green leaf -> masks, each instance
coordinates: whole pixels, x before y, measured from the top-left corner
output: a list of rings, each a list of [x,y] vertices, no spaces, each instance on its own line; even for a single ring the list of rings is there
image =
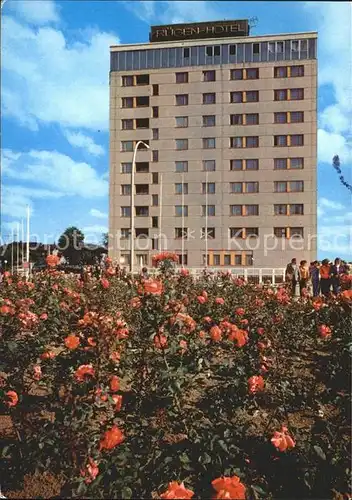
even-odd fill
[[[122,490],[122,498],[125,499],[131,499],[133,495],[132,489],[128,487],[124,487]]]
[[[219,440],[218,443],[223,450],[228,453],[229,451],[227,447],[227,446],[223,440]]]
[[[326,460],[326,456],[324,452],[320,446],[315,445],[314,448],[314,449],[316,453],[322,460]]]
[[[267,496],[267,494],[260,486],[253,485],[252,487],[255,491],[261,495],[265,496],[263,497]]]
[[[87,488],[86,487],[85,483],[82,481],[79,485],[77,489],[77,494],[80,495],[85,493]]]
[[[206,453],[202,453],[204,454],[200,455],[198,461],[203,465],[211,463],[211,457]]]
[[[190,460],[186,454],[187,453],[183,453],[179,458],[180,458],[181,463],[186,464],[190,462]]]

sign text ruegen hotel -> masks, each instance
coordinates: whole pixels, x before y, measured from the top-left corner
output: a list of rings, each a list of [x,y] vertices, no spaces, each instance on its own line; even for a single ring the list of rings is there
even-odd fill
[[[151,26],[150,42],[157,42],[177,40],[188,39],[217,38],[223,37],[248,36],[249,33],[248,20],[235,20],[231,21],[223,21],[207,23],[186,24],[182,24],[155,26]]]

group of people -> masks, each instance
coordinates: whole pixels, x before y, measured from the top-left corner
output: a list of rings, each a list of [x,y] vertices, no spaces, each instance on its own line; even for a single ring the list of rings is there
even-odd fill
[[[296,288],[299,284],[300,294],[302,296],[308,288],[308,286],[311,282],[313,296],[316,297],[321,294],[328,296],[331,291],[335,294],[339,293],[341,286],[341,277],[349,273],[349,268],[346,262],[342,261],[340,258],[336,258],[333,263],[326,259],[321,262],[317,261],[311,262],[309,267],[306,260],[302,260],[298,266],[296,258],[293,258],[286,268],[285,278],[291,289],[292,295],[296,295]]]

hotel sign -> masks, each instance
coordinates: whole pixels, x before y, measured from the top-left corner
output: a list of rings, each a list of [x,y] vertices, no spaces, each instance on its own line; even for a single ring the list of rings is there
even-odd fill
[[[171,41],[191,39],[219,38],[224,37],[243,37],[249,35],[249,29],[248,20],[234,20],[230,21],[207,22],[192,24],[180,24],[156,26],[152,26],[149,38],[150,42],[156,42]]]

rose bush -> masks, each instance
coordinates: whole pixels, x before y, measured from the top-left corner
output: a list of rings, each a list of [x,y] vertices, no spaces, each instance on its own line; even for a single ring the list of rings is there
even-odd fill
[[[197,281],[185,270],[176,272],[166,256],[156,260],[160,268],[158,276],[146,279],[118,279],[109,267],[101,279],[86,275],[84,282],[56,271],[54,262],[48,262],[49,268],[28,282],[13,276],[6,276],[0,294],[1,364],[1,390],[2,414],[11,416],[17,439],[8,441],[2,452],[9,472],[5,491],[26,474],[40,470],[62,475],[66,479],[61,495],[107,498],[269,498],[293,495],[298,498],[331,497],[332,491],[347,492],[349,476],[349,371],[351,339],[351,296],[344,292],[330,300],[303,298],[293,302],[285,289],[248,284],[225,273],[217,275],[206,273]]]

